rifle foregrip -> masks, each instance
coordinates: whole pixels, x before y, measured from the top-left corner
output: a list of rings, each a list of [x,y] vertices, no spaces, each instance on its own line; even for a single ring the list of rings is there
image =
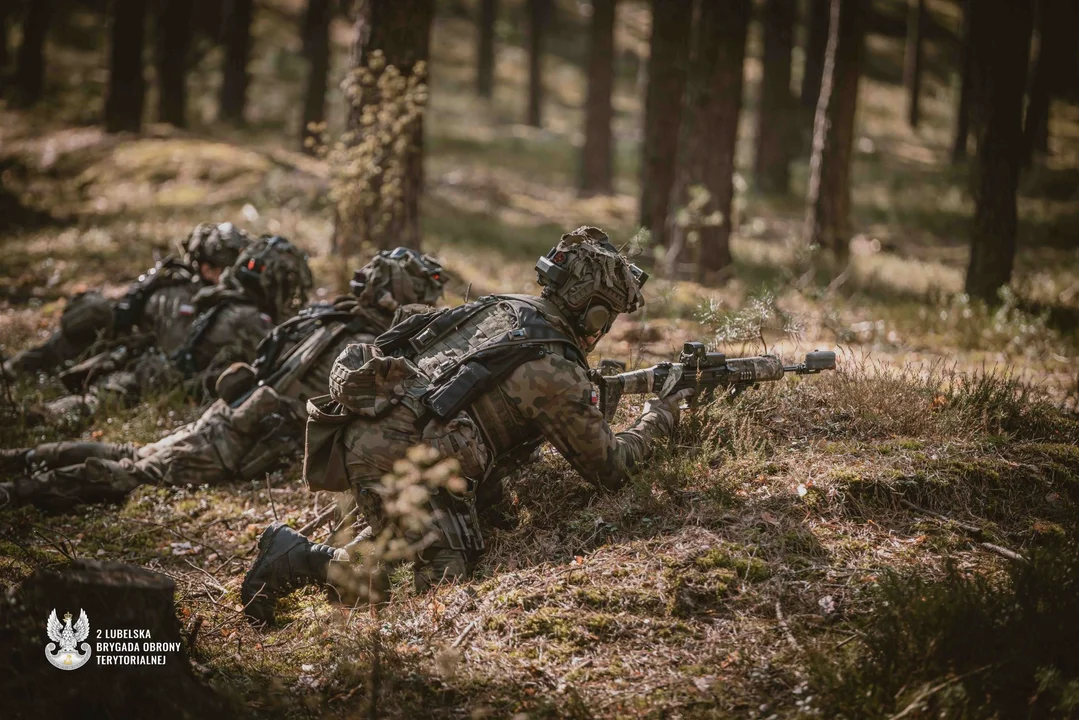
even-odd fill
[[[741,358],[727,358],[726,365],[730,372],[729,378],[732,383],[743,384],[751,384],[757,382],[778,381],[784,377],[784,367],[778,357],[769,355],[755,357]]]

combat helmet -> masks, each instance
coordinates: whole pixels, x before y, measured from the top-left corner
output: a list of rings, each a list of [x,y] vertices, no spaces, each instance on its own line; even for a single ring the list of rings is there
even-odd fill
[[[254,238],[228,221],[224,223],[201,223],[195,227],[187,239],[179,244],[183,262],[197,272],[201,263],[206,263],[214,267],[225,269],[232,266],[242,251],[251,244]]]
[[[313,286],[313,278],[307,262],[307,255],[286,239],[279,236],[262,236],[243,250],[229,272],[231,279],[239,284],[256,299],[262,311],[267,313],[276,322],[280,322],[294,315],[306,304],[309,292]]]
[[[350,286],[353,294],[363,306],[385,315],[389,320],[400,306],[416,303],[432,306],[442,295],[445,278],[443,268],[433,257],[402,246],[392,250],[382,250],[363,267],[355,271]]]
[[[641,289],[649,277],[647,273],[624,258],[602,230],[589,226],[583,226],[562,236],[559,243],[537,262],[538,283],[543,287],[542,296],[552,302],[574,324],[580,337],[590,337],[608,332],[619,314],[633,312],[644,304]]]

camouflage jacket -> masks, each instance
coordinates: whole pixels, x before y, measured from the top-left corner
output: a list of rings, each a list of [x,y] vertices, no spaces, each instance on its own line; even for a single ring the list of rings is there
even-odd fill
[[[504,475],[546,439],[588,481],[603,489],[613,490],[622,486],[633,468],[652,454],[657,441],[671,436],[674,424],[673,415],[661,408],[642,415],[627,431],[615,433],[606,422],[598,406],[598,396],[587,375],[587,363],[570,330],[555,306],[540,297],[512,295],[483,298],[454,311],[467,318],[440,336],[424,338],[424,330],[408,341],[402,355],[410,358],[437,386],[441,375],[462,371],[464,358],[492,358],[491,366],[498,365],[497,350],[519,343],[514,349],[531,350],[516,356],[520,362],[496,371],[499,380],[465,408],[479,427],[491,458],[486,477]],[[411,322],[420,327],[423,322],[415,317]],[[377,341],[382,345],[392,330]]]

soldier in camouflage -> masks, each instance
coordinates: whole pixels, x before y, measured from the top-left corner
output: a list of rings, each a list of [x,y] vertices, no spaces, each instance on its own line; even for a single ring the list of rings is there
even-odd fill
[[[444,280],[442,268],[434,259],[403,247],[393,251],[383,251],[355,274],[351,286],[354,294],[308,308],[277,327],[259,343],[253,364],[234,363],[218,380],[219,398],[195,421],[157,442],[138,448],[128,445],[89,442],[51,443],[21,453],[22,471],[37,470],[32,476],[0,485],[0,507],[33,504],[53,511],[66,510],[81,503],[121,500],[139,484],[200,485],[257,477],[302,453],[306,400],[326,393],[330,367],[339,353],[351,343],[368,343],[391,326],[393,319],[416,307],[426,311],[441,297]]]
[[[414,565],[414,580],[419,591],[445,578],[462,577],[483,547],[474,499],[527,459],[545,439],[587,480],[605,491],[621,488],[635,467],[652,455],[657,442],[672,435],[683,394],[647,404],[643,415],[626,431],[613,433],[598,407],[596,393],[588,377],[586,358],[620,313],[634,312],[644,302],[639,290],[648,276],[624,259],[601,230],[586,226],[568,234],[536,265],[543,296],[510,295],[486,297],[456,308],[410,317],[379,337],[374,345],[351,345],[338,358],[330,373],[330,395],[310,401],[304,476],[311,490],[351,490],[370,527],[359,539],[381,532],[386,521],[376,486],[413,445],[425,444],[458,461],[469,490],[458,496],[443,488],[431,497],[432,527]],[[339,548],[314,544],[285,525],[274,523],[260,537],[258,556],[242,584],[241,597],[250,618],[272,622],[276,598],[287,589],[340,577],[355,545]]]
[[[195,398],[212,397],[217,379],[234,361],[251,358],[261,339],[279,322],[296,314],[305,303],[313,283],[305,255],[287,240],[277,236],[260,238],[248,246],[214,286],[201,288],[188,303],[176,303],[177,297],[158,292],[152,301],[168,300],[172,307],[152,314],[153,324],[144,335],[129,337],[121,343],[61,373],[59,378],[73,394],[47,403],[40,411],[48,420],[71,414],[92,415],[103,400],[133,405],[149,390],[164,391],[182,384]]]
[[[202,223],[195,227],[186,240],[177,243],[178,253],[165,258],[141,276],[119,301],[107,300],[98,290],[79,293],[69,300],[60,318],[60,327],[41,345],[24,350],[4,362],[2,370],[10,376],[21,373],[50,372],[82,356],[99,340],[122,339],[137,330],[145,332],[157,327],[181,305],[189,303],[200,289],[217,283],[223,270],[231,266],[245,247],[252,241],[252,237],[230,223]]]

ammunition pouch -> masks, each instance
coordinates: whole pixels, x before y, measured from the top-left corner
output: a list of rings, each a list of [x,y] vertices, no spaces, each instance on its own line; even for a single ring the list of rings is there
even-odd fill
[[[304,482],[311,491],[324,491],[343,492],[351,489],[347,467],[346,450],[344,443],[344,433],[353,417],[352,413],[328,395],[309,399],[307,406],[308,418],[305,431],[305,448],[302,473]]]
[[[426,376],[410,361],[403,358],[385,357],[374,344],[356,343],[348,346],[338,357],[332,367],[329,379],[330,397],[356,415],[367,418],[378,418],[384,415],[404,399],[410,388],[426,384]]]

